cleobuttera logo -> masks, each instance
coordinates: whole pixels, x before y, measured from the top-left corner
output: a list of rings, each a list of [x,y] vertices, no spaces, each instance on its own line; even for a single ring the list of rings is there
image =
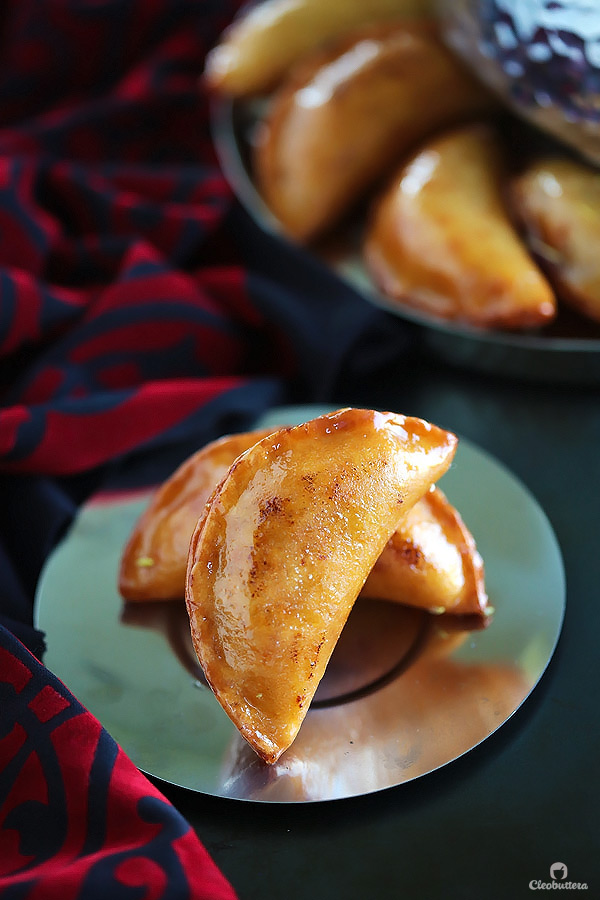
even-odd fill
[[[584,882],[576,882],[567,880],[568,874],[568,869],[565,863],[559,862],[551,863],[549,870],[551,881],[547,881],[532,879],[529,883],[529,890],[588,890],[588,884]]]

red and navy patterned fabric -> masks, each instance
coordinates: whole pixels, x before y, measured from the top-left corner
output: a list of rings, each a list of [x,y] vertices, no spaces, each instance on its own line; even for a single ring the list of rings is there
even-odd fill
[[[110,736],[61,684],[13,637],[6,633],[0,649],[0,894],[6,900],[74,900],[78,898],[105,900],[131,900],[142,897],[152,900],[234,900],[235,893],[185,820],[134,766]]]
[[[49,0],[48,4],[14,0],[3,4],[0,45],[0,383],[4,388],[0,425],[0,461],[3,471],[65,473],[89,469],[177,426],[199,408],[248,382],[248,349],[262,318],[247,296],[243,270],[217,235],[230,201],[230,191],[218,169],[207,127],[207,98],[198,85],[205,53],[235,8],[218,0],[195,2]]]
[[[84,502],[97,488],[157,483],[191,452],[219,434],[248,427],[262,410],[282,401],[344,403],[359,396],[369,377],[393,361],[396,379],[410,341],[400,326],[344,287],[314,258],[260,230],[234,199],[218,164],[210,132],[210,101],[200,80],[205,54],[238,9],[238,0],[5,0],[0,6],[0,624],[0,861],[3,896],[18,898],[225,897],[232,895],[185,824],[69,693],[15,641],[15,635],[41,660],[45,638],[33,626],[34,593],[43,564]]]
[[[159,438],[161,442],[198,427],[198,410],[213,408],[224,395],[252,395],[238,403],[265,405],[281,392],[279,377],[311,389],[324,384],[372,315],[331,288],[324,298],[312,293],[303,262],[290,248],[261,248],[262,262],[238,236],[244,225],[231,219],[231,192],[217,164],[209,129],[209,100],[200,82],[204,55],[237,7],[232,0],[5,0],[0,17],[0,471],[63,474],[86,471]],[[298,275],[280,269],[283,290],[270,264],[282,252]]]

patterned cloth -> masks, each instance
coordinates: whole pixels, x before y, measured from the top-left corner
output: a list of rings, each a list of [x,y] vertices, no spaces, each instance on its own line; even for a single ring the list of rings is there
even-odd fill
[[[45,4],[16,0],[3,4],[0,60],[0,383],[5,389],[0,417],[0,460],[4,471],[62,474],[90,469],[180,425],[198,409],[248,382],[250,346],[262,322],[245,289],[243,269],[217,236],[230,203],[230,192],[217,167],[207,127],[207,99],[198,84],[205,52],[233,11],[233,3],[146,0],[111,2],[52,0]]]
[[[236,0],[4,0],[0,7],[0,622],[0,786],[0,886],[8,898],[231,897],[230,891],[189,829],[76,700],[14,640],[16,634],[41,660],[45,637],[33,628],[33,598],[43,562],[69,526],[80,504],[101,485],[151,483],[165,477],[185,456],[219,434],[248,427],[262,410],[281,402],[344,402],[391,358],[401,359],[407,344],[402,328],[339,284],[318,261],[262,232],[236,203],[218,165],[210,135],[209,100],[200,81],[204,56],[238,8]]]
[[[290,248],[278,248],[277,255],[288,260],[280,282],[274,277],[272,245],[248,259],[249,243],[238,240],[244,217],[232,210],[231,193],[217,165],[208,127],[209,103],[200,83],[204,54],[234,11],[235,3],[216,0],[30,0],[8,0],[3,4],[0,52],[0,391],[0,470],[62,475],[86,471],[158,439],[162,444],[195,429],[224,394],[239,397],[234,407],[263,407],[282,395],[281,376],[301,390],[323,388],[374,314],[335,286],[312,288],[309,265]]]
[[[235,894],[185,820],[139,772],[103,728],[49,672],[8,632],[3,632],[0,651],[0,897],[34,900],[93,900],[115,900],[189,898],[193,900],[234,900]]]

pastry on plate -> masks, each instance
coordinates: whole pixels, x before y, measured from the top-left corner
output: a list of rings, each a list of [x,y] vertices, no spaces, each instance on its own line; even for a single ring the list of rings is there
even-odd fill
[[[148,506],[137,521],[125,546],[121,559],[118,580],[119,593],[129,602],[180,599],[184,596],[186,568],[190,539],[210,495],[237,456],[273,429],[231,435],[212,442],[184,461],[153,495]]]
[[[212,89],[230,96],[246,97],[270,91],[285,75],[293,64],[318,46],[335,38],[349,29],[397,18],[426,16],[431,14],[433,0],[315,0],[266,0],[249,7],[227,27],[216,46],[207,54],[204,77],[206,82]]]
[[[452,614],[484,614],[486,606],[482,563],[473,538],[459,513],[435,485],[414,507],[385,546],[366,582],[361,595]],[[239,455],[274,430],[264,429],[221,437],[192,455],[157,490],[135,525],[123,551],[119,575],[119,592],[128,601],[154,601],[183,598],[188,553],[191,538],[208,498]]]
[[[433,485],[429,492],[414,506],[388,541],[370,573],[362,591],[363,595],[423,608],[439,614],[487,616],[490,609],[485,588],[484,565],[473,537],[459,513],[448,500],[439,487]]]
[[[259,441],[237,459],[210,498],[191,540],[186,583],[186,600],[194,648],[209,685],[238,730],[264,761],[272,764],[290,746],[300,728],[352,606],[381,551],[406,514],[450,466],[458,440],[453,434],[419,419],[361,409],[342,409],[290,428],[284,428]]]
[[[600,257],[598,250],[600,243],[600,173],[592,165],[567,157],[556,156],[537,159],[512,180],[511,197],[517,215],[525,230],[526,238],[533,252],[539,259],[561,298],[589,318],[600,321]]]
[[[365,28],[304,59],[275,93],[256,133],[253,162],[256,185],[266,204],[288,235],[299,241],[307,243],[338,223],[384,173],[430,133],[472,116],[496,109],[496,102],[441,42],[434,28],[425,22]]]
[[[382,293],[395,301],[431,316],[487,328],[524,329],[539,327],[553,319],[556,313],[556,299],[552,288],[534,261],[509,213],[504,195],[506,173],[498,134],[490,125],[479,123],[456,128],[428,141],[396,172],[374,204],[364,243],[364,260],[373,280]]]

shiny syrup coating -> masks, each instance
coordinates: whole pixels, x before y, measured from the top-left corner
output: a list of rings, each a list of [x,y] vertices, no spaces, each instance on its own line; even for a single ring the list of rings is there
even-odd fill
[[[551,287],[534,262],[509,216],[503,194],[505,167],[495,130],[487,124],[475,123],[445,132],[422,145],[414,155],[402,164],[376,202],[364,245],[365,261],[373,279],[384,294],[401,303],[438,318],[488,328],[525,329],[540,326],[552,320],[556,313],[556,301]]]
[[[497,101],[443,45],[430,23],[406,23],[363,29],[307,56],[275,93],[257,135],[253,164],[257,185],[267,205],[289,234],[299,241],[311,241],[338,223],[365,193],[414,146],[439,129],[495,108]]]
[[[131,602],[182,599],[185,591],[185,578],[190,539],[210,495],[237,456],[269,433],[270,429],[235,434],[218,439],[210,443],[185,460],[176,470],[155,492],[148,506],[135,524],[122,554],[119,575],[119,590],[124,599]]]
[[[345,409],[270,435],[239,457],[215,492],[191,540],[186,587],[186,599],[195,650],[206,677],[222,706],[245,738],[266,762],[274,762],[293,740],[303,720],[348,615],[372,566],[405,514],[447,469],[456,450],[456,436],[418,419],[367,410]]]
[[[488,600],[485,588],[484,565],[473,537],[459,513],[437,486],[433,487],[411,510],[389,540],[370,573],[363,588],[362,595],[425,609],[438,614],[449,613],[456,615],[486,615]]]

